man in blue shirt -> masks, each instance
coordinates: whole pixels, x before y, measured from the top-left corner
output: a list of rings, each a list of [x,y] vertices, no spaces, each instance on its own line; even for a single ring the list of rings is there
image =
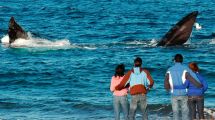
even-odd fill
[[[164,83],[165,88],[168,92],[170,89],[172,97],[172,101],[173,119],[175,120],[179,120],[180,118],[180,114],[179,116],[180,111],[179,106],[181,106],[182,120],[189,120],[189,114],[188,103],[187,105],[188,99],[187,92],[185,83],[187,79],[188,80],[196,86],[196,87],[201,88],[202,86],[198,81],[191,76],[187,67],[182,64],[183,60],[183,56],[180,54],[176,54],[174,58],[175,65],[174,65],[168,69],[166,75]]]

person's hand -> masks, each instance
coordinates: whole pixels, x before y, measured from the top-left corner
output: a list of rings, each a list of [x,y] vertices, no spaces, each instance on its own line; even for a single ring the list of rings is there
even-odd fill
[[[146,91],[148,93],[150,89],[151,88],[147,88]]]
[[[120,90],[120,86],[118,85],[117,85],[114,90],[115,91],[116,90]]]
[[[125,87],[125,88],[129,88],[130,87],[130,83],[128,83]]]
[[[114,88],[113,91],[114,92],[117,90]]]

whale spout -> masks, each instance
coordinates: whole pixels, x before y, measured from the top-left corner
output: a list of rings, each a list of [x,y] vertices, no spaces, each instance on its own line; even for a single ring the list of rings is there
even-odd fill
[[[9,22],[9,30],[8,28],[9,42],[10,44],[14,42],[16,39],[20,38],[27,39],[28,37],[27,33],[23,30],[21,26],[17,24],[14,18],[15,17],[11,17],[10,21]]]
[[[190,13],[186,16],[183,18],[167,32],[158,43],[157,46],[168,46],[181,45],[185,43],[189,38],[191,34],[193,26],[196,20],[198,13],[198,11],[193,11],[195,12]]]

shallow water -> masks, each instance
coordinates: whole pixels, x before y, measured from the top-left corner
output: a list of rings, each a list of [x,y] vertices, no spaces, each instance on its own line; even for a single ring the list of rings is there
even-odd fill
[[[153,1],[147,0],[103,0],[99,1],[93,0],[66,0],[62,1],[54,0],[40,0],[36,1],[28,0],[4,0],[0,2],[0,34],[1,38],[5,37],[7,33],[9,19],[12,15],[22,27],[32,35],[30,39],[31,43],[21,40],[11,48],[3,44],[0,47],[0,95],[0,119],[39,119],[82,119],[113,119],[112,96],[109,90],[110,79],[114,72],[115,66],[119,63],[125,63],[127,71],[131,68],[133,60],[136,56],[140,56],[143,60],[143,66],[147,68],[151,73],[155,83],[154,87],[148,95],[148,99],[150,111],[150,119],[169,119],[165,117],[171,115],[170,100],[170,95],[166,93],[163,87],[163,83],[164,75],[168,67],[173,64],[172,59],[176,53],[180,53],[184,55],[186,65],[189,61],[196,61],[199,65],[201,69],[201,73],[206,77],[209,84],[209,88],[205,96],[205,105],[208,107],[215,107],[214,93],[215,63],[214,65],[215,51],[214,47],[215,41],[212,34],[215,32],[215,7],[214,9],[215,2],[211,0],[201,1],[197,2],[193,0],[189,1],[184,0],[170,1],[166,0],[162,1],[157,0]],[[197,9],[200,13],[196,21],[202,25],[202,29],[198,31],[194,29],[189,42],[183,46],[163,48],[165,47],[155,47],[156,42],[179,20],[188,13]]]

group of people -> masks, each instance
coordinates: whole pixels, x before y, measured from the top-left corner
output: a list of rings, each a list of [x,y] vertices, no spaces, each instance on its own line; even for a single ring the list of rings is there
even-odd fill
[[[173,119],[178,120],[180,119],[185,120],[196,119],[197,113],[199,119],[204,119],[204,93],[208,87],[207,83],[203,76],[199,72],[199,68],[197,64],[193,62],[190,63],[188,67],[182,64],[183,62],[183,56],[180,54],[176,54],[173,60],[174,60],[175,64],[167,70],[164,82],[164,86],[167,91],[171,93],[172,108],[173,114]],[[115,69],[115,73],[111,80],[110,90],[113,92],[113,103],[115,116],[115,120],[119,120],[120,116],[121,108],[124,115],[124,120],[134,120],[136,112],[137,107],[140,107],[142,114],[142,120],[148,120],[147,109],[147,103],[146,99],[147,99],[146,95],[151,88],[153,87],[154,81],[151,76],[148,70],[142,68],[142,59],[138,56],[134,61],[134,67],[125,74],[125,67],[123,64],[119,64]],[[128,99],[127,97],[129,91],[131,97],[130,108],[129,105]],[[181,110],[181,115],[179,114]]]

